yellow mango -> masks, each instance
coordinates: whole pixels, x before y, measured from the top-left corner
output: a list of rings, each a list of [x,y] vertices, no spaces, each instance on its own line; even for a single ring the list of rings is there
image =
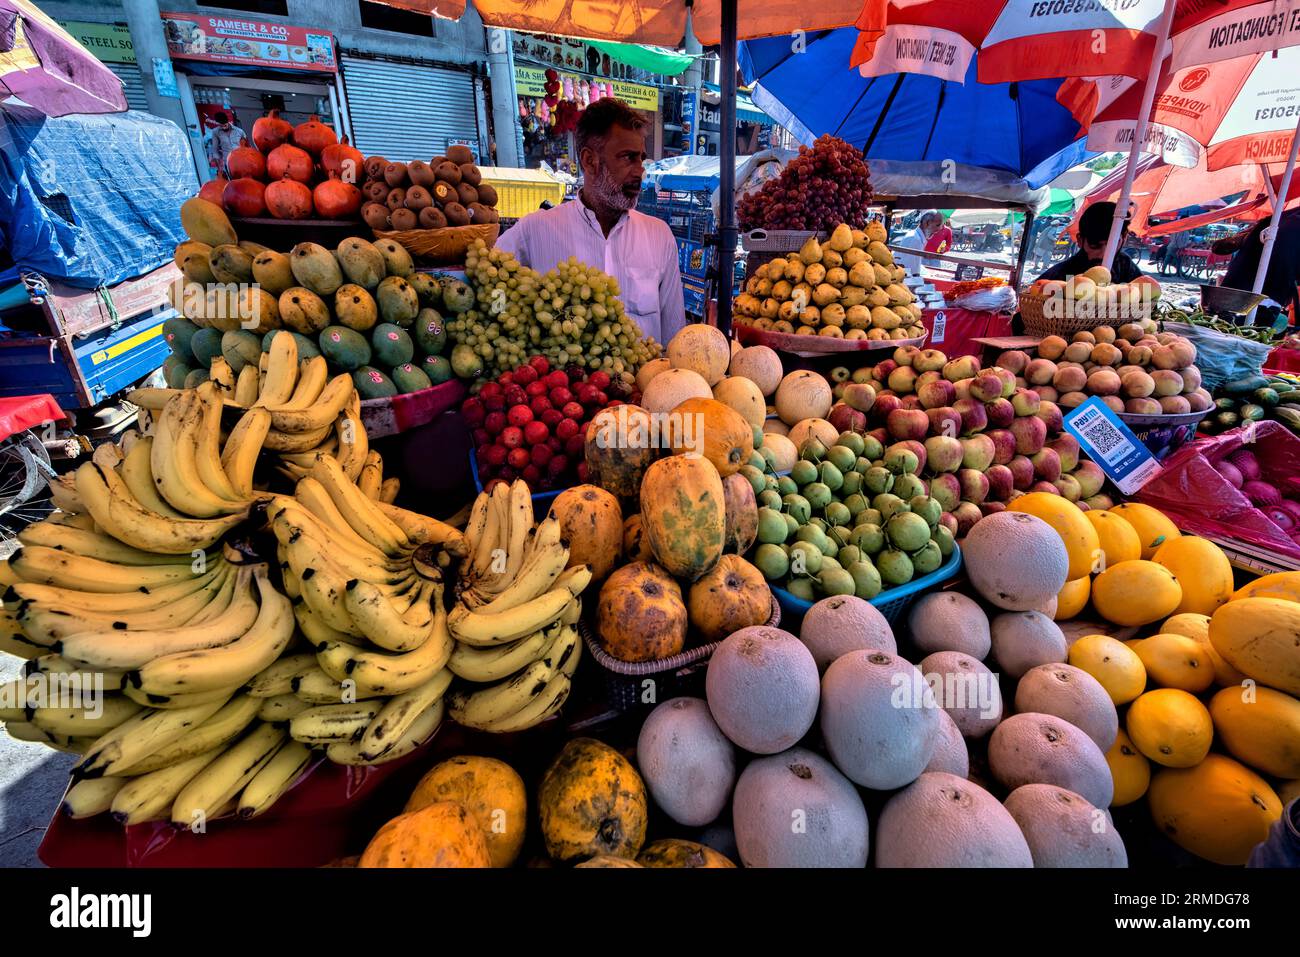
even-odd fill
[[[1267,838],[1271,825],[1281,817],[1282,805],[1277,795],[1264,779],[1243,765],[1225,756],[1212,754],[1197,766],[1184,769],[1163,769],[1155,775],[1148,792],[1148,801],[1156,827],[1182,848],[1202,858],[1222,865],[1239,866],[1245,864],[1252,849]]]
[[[1233,595],[1234,579],[1231,563],[1221,548],[1209,540],[1194,536],[1180,536],[1167,542],[1157,550],[1152,560],[1170,570],[1182,588],[1182,599],[1174,613],[1192,613],[1212,615],[1218,607],[1228,602]]]
[[[1112,775],[1114,791],[1111,807],[1117,807],[1127,805],[1142,797],[1147,792],[1151,778],[1150,762],[1136,748],[1127,734],[1122,729],[1118,731],[1116,740],[1105,756]]]
[[[1143,640],[1134,650],[1142,661],[1148,676],[1159,686],[1193,692],[1200,692],[1210,687],[1214,680],[1213,664],[1208,653],[1196,640],[1182,635],[1161,633]]]
[[[1093,582],[1092,599],[1094,607],[1107,621],[1124,626],[1140,626],[1168,617],[1182,602],[1182,590],[1173,574],[1163,566],[1150,561],[1134,560],[1107,567]]]
[[[1199,700],[1186,691],[1166,688],[1146,692],[1130,704],[1125,726],[1128,734],[1139,751],[1149,759],[1167,767],[1192,767],[1205,759],[1213,740],[1213,724],[1209,712]]]
[[[1263,687],[1238,687],[1223,688],[1211,699],[1209,710],[1220,741],[1235,758],[1263,773],[1282,779],[1300,778],[1300,701],[1289,695]]]

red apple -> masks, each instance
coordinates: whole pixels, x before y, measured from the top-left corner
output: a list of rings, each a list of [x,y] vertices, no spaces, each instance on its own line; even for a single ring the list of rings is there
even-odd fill
[[[919,373],[912,366],[900,365],[889,376],[887,381],[890,389],[902,395],[913,393]]]
[[[928,453],[923,443],[917,440],[903,440],[890,447],[900,447],[908,449],[916,456],[918,461],[917,474],[919,475],[924,473],[927,467]]]
[[[897,347],[892,356],[894,360],[899,366],[912,367],[916,358],[922,352],[918,347],[911,345]]]
[[[1048,359],[1036,358],[1029,363],[1025,370],[1025,377],[1028,383],[1033,386],[1050,385],[1058,370],[1057,364]]]
[[[929,493],[940,505],[942,509],[949,512],[956,508],[961,500],[961,484],[955,473],[945,473],[934,476],[931,480]]]
[[[952,513],[958,525],[957,537],[965,536],[984,516],[978,505],[963,500]]]
[[[1015,436],[1017,453],[1028,456],[1036,453],[1043,447],[1048,433],[1046,423],[1036,416],[1013,419],[1011,426],[1011,432]]]
[[[1016,375],[1022,375],[1030,360],[1030,356],[1025,352],[1018,350],[1008,350],[1000,354],[995,362],[996,366],[1007,370]]]
[[[1053,482],[1039,481],[1033,484],[1029,490],[1031,492],[1042,492],[1048,494],[1059,495],[1060,491]]]
[[[931,471],[939,473],[950,473],[955,472],[963,465],[963,442],[955,438],[943,435],[929,437],[925,441],[925,447],[927,454],[927,460]]]
[[[922,406],[927,409],[933,409],[950,406],[956,399],[956,390],[952,383],[942,379],[938,379],[920,386],[917,393]]]
[[[945,511],[941,516],[939,524],[946,527],[955,537],[959,530],[959,523],[953,514],[949,511]]]
[[[1063,473],[1069,473],[1074,471],[1079,463],[1080,446],[1077,440],[1068,434],[1063,434],[1048,444],[1059,456]]]
[[[1016,417],[1015,409],[1008,399],[1000,397],[985,404],[989,428],[1009,428]]]
[[[954,402],[953,407],[962,417],[962,430],[964,434],[971,434],[984,431],[988,424],[988,418],[984,403],[973,398],[959,399]]]
[[[961,439],[960,443],[962,447],[962,466],[966,469],[971,469],[981,472],[986,471],[993,463],[996,447],[992,439],[987,434],[977,434],[970,437]]]
[[[1016,438],[1012,431],[1004,429],[997,429],[985,433],[993,441],[995,449],[993,463],[999,465],[1006,465],[1016,455]]]
[[[1059,456],[1054,449],[1044,447],[1030,457],[1034,466],[1036,478],[1042,482],[1054,483],[1061,477],[1061,464]]]
[[[929,430],[929,420],[925,412],[918,410],[900,409],[890,412],[886,420],[886,426],[890,436],[896,440],[903,440],[908,439],[920,441],[924,440]]]
[[[889,414],[898,409],[902,408],[902,403],[899,397],[891,393],[877,393],[872,410],[873,421],[886,421]]]
[[[970,387],[974,380],[972,379],[962,379],[954,382],[955,396],[956,400],[971,399]]]
[[[1049,434],[1056,434],[1063,431],[1063,421],[1062,412],[1055,402],[1042,401],[1037,416],[1045,422]]]
[[[1033,463],[1029,458],[1023,455],[1016,455],[1007,465],[1008,469],[1013,473],[1014,488],[1022,492],[1029,490],[1035,481],[1035,475]]]
[[[961,484],[963,501],[978,504],[987,498],[990,488],[990,484],[983,472],[969,468],[962,468],[956,473]]]
[[[923,408],[919,398],[913,394],[909,394],[901,396],[901,408],[909,410],[922,410]]]
[[[1019,389],[1011,396],[1011,402],[1016,416],[1025,416],[1036,415],[1041,405],[1041,400],[1038,392],[1028,389]]]
[[[898,363],[891,359],[886,359],[877,363],[872,370],[873,378],[878,382],[882,383],[886,382],[890,374],[898,367]]]
[[[855,432],[865,432],[867,421],[866,414],[843,402],[839,402],[833,407],[828,415],[827,420],[840,432],[850,431]]]
[[[986,517],[993,514],[1007,510],[1007,505],[1005,502],[993,500],[987,500],[979,504],[982,515]]]
[[[1097,464],[1088,460],[1081,460],[1073,473],[1076,480],[1080,485],[1083,498],[1091,498],[1099,494],[1105,482],[1105,474]]]
[[[871,410],[876,400],[876,392],[870,385],[853,382],[846,385],[843,396],[843,401],[852,408],[864,413]]]
[[[1068,500],[1077,503],[1081,496],[1081,488],[1079,483],[1073,476],[1066,474],[1062,474],[1054,483],[1060,494]]]
[[[988,498],[1001,502],[1007,502],[1015,489],[1013,472],[1006,465],[992,465],[985,474],[989,484]]]
[[[981,371],[981,377],[986,374],[994,375],[1002,382],[1001,398],[1008,398],[1014,393],[1016,386],[1016,375],[1012,372],[1006,369],[999,367],[994,367]]]
[[[962,428],[962,417],[955,409],[948,407],[927,409],[926,413],[930,423],[930,431],[932,435],[941,435],[955,438],[961,434]]]
[[[998,376],[985,371],[975,378],[970,387],[970,393],[971,397],[983,402],[989,402],[1002,397],[1003,382]]]
[[[945,364],[942,370],[945,379],[955,382],[974,378],[978,373],[980,368],[978,360],[973,356],[963,356],[951,360]]]

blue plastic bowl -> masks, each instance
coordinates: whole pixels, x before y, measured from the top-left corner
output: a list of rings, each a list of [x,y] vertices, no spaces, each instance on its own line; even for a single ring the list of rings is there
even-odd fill
[[[901,620],[911,606],[922,594],[939,586],[953,578],[961,568],[962,560],[960,547],[954,547],[953,553],[942,566],[930,574],[916,578],[905,585],[894,587],[883,591],[869,602],[894,626]],[[785,620],[792,624],[794,619],[802,622],[802,618],[814,603],[806,601],[775,585],[769,585],[776,596]]]

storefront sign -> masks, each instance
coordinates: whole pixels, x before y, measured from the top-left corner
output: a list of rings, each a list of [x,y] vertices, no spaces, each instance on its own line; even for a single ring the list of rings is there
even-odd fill
[[[106,63],[135,63],[136,59],[129,28],[116,24],[108,24],[77,21],[59,21],[65,30],[100,61]]]
[[[335,72],[337,68],[332,34],[328,31],[233,18],[169,12],[162,15],[169,52],[174,59],[185,59],[321,72]]]
[[[515,31],[513,35],[513,52],[517,59],[543,64],[562,70],[574,71],[601,78],[616,78],[628,75],[630,68],[582,40],[574,38],[525,33]]]
[[[559,99],[575,102],[580,110],[595,100],[611,96],[622,100],[634,109],[657,112],[659,108],[659,92],[657,88],[615,80],[594,79],[572,73],[558,72],[560,85]],[[516,67],[516,85],[518,97],[545,98],[546,71],[540,68]]]
[[[1125,495],[1132,495],[1161,471],[1161,466],[1147,448],[1107,405],[1094,396],[1066,415],[1064,422],[1064,430],[1077,439],[1083,451],[1097,464]]]

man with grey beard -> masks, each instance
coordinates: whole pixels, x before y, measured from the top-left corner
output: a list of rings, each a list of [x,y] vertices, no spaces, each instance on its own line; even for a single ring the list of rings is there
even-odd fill
[[[514,255],[520,263],[544,274],[571,256],[616,278],[625,311],[645,335],[665,344],[686,323],[676,241],[667,223],[634,210],[641,191],[645,153],[644,120],[622,101],[605,97],[583,110],[576,133],[576,147],[584,181],[576,200],[529,214],[502,235],[495,247]]]

